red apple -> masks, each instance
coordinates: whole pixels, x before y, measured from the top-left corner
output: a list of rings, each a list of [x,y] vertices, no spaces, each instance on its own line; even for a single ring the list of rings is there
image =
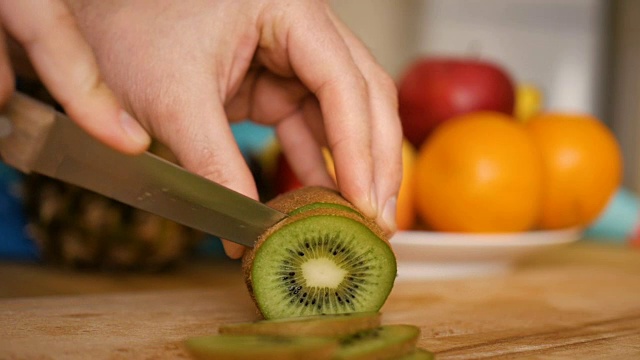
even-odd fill
[[[278,156],[275,173],[275,189],[276,195],[291,191],[296,189],[302,187],[302,184],[296,176],[288,162],[283,153],[280,153]]]
[[[456,116],[475,111],[495,111],[512,115],[514,107],[515,91],[513,83],[508,73],[497,65],[482,60],[463,58],[421,58],[408,67],[399,84],[399,111],[405,135],[414,146],[419,147],[433,129],[442,122]]]

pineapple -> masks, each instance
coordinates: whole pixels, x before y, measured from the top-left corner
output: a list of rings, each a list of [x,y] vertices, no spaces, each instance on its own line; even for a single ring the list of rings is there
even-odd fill
[[[41,249],[44,261],[79,268],[92,268],[114,270],[136,270],[155,271],[164,269],[175,264],[185,257],[204,236],[200,232],[141,210],[136,209],[93,192],[40,175],[34,174],[26,176],[24,183],[24,203],[29,223],[28,232]],[[158,145],[154,145],[155,153],[171,160],[168,151]]]
[[[176,223],[105,197],[96,193],[37,174],[26,175],[23,185],[23,200],[29,223],[28,232],[40,248],[44,261],[79,268],[87,268],[117,270],[138,270],[155,271],[164,269],[179,262],[191,252],[204,235],[200,232]],[[62,110],[38,80],[18,76],[16,84],[17,89],[31,96]],[[158,143],[154,143],[150,149],[153,153],[175,163],[175,157],[167,148]]]

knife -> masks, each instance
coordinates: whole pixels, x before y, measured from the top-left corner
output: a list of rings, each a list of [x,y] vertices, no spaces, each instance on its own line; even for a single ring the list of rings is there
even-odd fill
[[[110,148],[86,133],[67,117],[50,106],[16,92],[0,114],[0,160],[25,173],[36,172],[90,190],[132,206],[202,231],[252,248],[257,237],[270,227],[286,217],[286,215],[252,199],[193,173],[148,152],[138,155],[126,155]]]

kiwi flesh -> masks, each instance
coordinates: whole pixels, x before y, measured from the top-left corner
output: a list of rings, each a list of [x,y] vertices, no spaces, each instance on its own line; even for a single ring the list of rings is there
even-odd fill
[[[187,339],[184,345],[194,359],[234,360],[249,359],[282,360],[305,359],[331,359],[339,345],[335,339],[316,337],[288,337],[254,336],[219,335],[198,337]]]
[[[382,307],[392,288],[396,275],[396,259],[384,233],[372,220],[354,212],[355,208],[333,191],[315,187],[294,191],[276,199],[269,205],[281,211],[290,213],[296,209],[316,203],[336,204],[349,207],[353,212],[330,206],[316,206],[290,216],[272,227],[259,237],[254,248],[246,252],[243,261],[243,269],[248,289],[262,315],[267,319],[272,319],[323,314],[335,314],[359,312],[376,312]]]
[[[365,359],[369,360],[384,359],[395,359],[409,354],[414,351],[418,337],[420,333],[420,329],[411,325],[387,325],[378,328],[357,333],[345,338],[341,339],[338,351],[333,355],[333,359],[342,360],[346,360]]]
[[[367,330],[373,329],[379,327],[381,323],[381,314],[378,312],[366,312],[364,313],[355,313],[331,315],[319,315],[271,320],[265,320],[247,323],[242,323],[222,325],[219,329],[220,334],[249,335],[286,336],[309,336],[340,337]]]
[[[397,360],[433,360],[436,356],[431,352],[423,349],[417,348],[415,350],[408,354],[401,357],[397,358]]]

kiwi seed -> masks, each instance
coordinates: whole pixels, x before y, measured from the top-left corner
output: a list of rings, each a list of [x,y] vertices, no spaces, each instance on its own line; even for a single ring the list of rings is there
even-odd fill
[[[333,359],[339,360],[356,359],[395,359],[408,354],[414,351],[417,340],[420,333],[420,329],[411,325],[388,325],[382,327],[357,333],[351,336],[340,340],[340,347],[337,352],[333,355]]]

